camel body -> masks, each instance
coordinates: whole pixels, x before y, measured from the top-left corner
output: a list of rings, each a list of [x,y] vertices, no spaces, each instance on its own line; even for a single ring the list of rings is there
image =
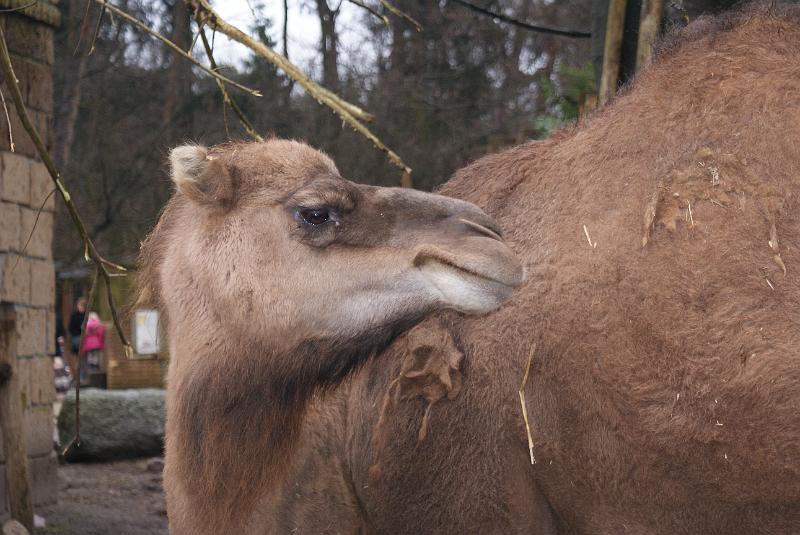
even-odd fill
[[[698,20],[663,44],[659,57],[614,102],[581,125],[481,160],[458,172],[440,192],[475,203],[501,224],[508,241],[526,264],[527,282],[504,308],[480,318],[442,312],[400,338],[337,389],[314,400],[303,422],[296,454],[281,487],[264,496],[250,525],[254,533],[365,533],[736,534],[800,532],[800,70],[800,9],[780,7],[759,7],[724,18]],[[525,390],[536,464],[531,465],[517,391],[532,350],[534,358]]]

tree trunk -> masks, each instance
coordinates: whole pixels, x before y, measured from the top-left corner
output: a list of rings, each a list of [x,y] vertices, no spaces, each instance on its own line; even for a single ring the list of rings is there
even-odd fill
[[[603,63],[599,93],[599,102],[602,107],[615,95],[618,85],[620,66],[620,61],[626,6],[626,0],[611,0],[609,5],[608,18],[606,27]]]
[[[282,35],[283,55],[289,60],[288,47],[288,0],[283,0],[283,30]]]
[[[664,4],[664,0],[643,0],[638,41],[636,67],[637,71],[651,62],[653,44],[658,34],[662,19]]]
[[[167,75],[166,90],[162,118],[162,122],[169,138],[172,130],[171,125],[175,119],[176,109],[183,100],[188,97],[191,91],[191,64],[183,58],[173,54],[170,60],[170,65]],[[188,49],[191,44],[190,15],[188,7],[184,0],[175,0],[172,9],[172,27],[171,40],[184,50]]]
[[[0,429],[2,433],[6,464],[6,483],[11,517],[25,526],[29,531],[33,532],[33,514],[31,486],[25,437],[23,406],[20,400],[23,377],[17,364],[16,347],[16,318],[13,305],[3,302],[0,306],[0,368],[3,372],[0,382]]]
[[[335,25],[338,12],[330,9],[326,0],[316,0],[317,10],[320,22],[321,32],[320,50],[322,55],[323,77],[323,86],[337,93],[339,84],[338,63],[338,38]]]
[[[80,39],[84,9],[83,3],[69,1],[66,5],[65,16],[62,24],[68,29],[63,42],[57,44],[57,65],[63,65],[56,72],[55,76],[60,78],[55,84],[62,89],[55,92],[54,99],[55,110],[54,117],[54,138],[53,157],[58,168],[63,173],[68,165],[75,132],[75,127],[80,106],[82,82],[86,71],[87,55],[85,48],[89,46],[87,42],[82,43],[82,49],[74,53]]]

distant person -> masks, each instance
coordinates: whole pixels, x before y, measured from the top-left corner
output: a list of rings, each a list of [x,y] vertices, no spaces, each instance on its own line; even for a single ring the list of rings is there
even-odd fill
[[[87,371],[100,371],[101,356],[105,345],[105,328],[98,315],[94,312],[90,312],[87,323],[83,343],[83,351],[81,373],[85,367]]]
[[[55,351],[54,356],[59,357],[64,357],[64,348],[66,337],[66,332],[61,316],[57,314],[56,318],[55,339]]]
[[[84,297],[80,297],[76,303],[73,313],[71,315],[69,322],[69,332],[71,339],[71,345],[72,353],[77,356],[80,352],[81,332],[82,327],[85,316],[87,304],[87,299]]]

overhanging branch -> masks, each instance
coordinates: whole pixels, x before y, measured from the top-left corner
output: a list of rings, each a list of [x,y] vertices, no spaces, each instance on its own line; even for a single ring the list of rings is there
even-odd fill
[[[560,28],[536,25],[521,21],[500,13],[494,12],[471,3],[465,0],[449,0],[475,12],[530,31],[541,33],[577,38],[587,38],[591,37],[591,33]]]

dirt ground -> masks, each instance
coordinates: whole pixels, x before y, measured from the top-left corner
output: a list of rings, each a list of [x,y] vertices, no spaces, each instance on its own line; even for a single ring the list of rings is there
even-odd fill
[[[36,530],[36,535],[167,535],[167,522],[159,460],[146,459],[108,463],[86,464],[69,464],[59,466],[59,483],[58,504],[50,506],[36,508],[35,513],[46,520],[46,528]]]

